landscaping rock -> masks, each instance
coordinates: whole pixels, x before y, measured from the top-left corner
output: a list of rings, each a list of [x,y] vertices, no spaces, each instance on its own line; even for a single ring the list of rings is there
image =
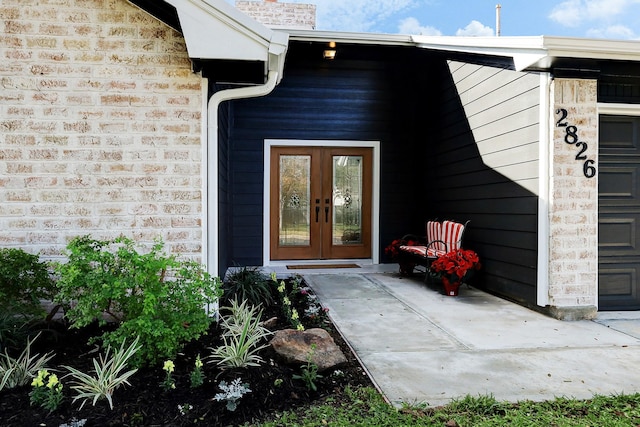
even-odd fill
[[[327,331],[319,328],[309,329],[310,330],[301,331],[290,329],[280,330],[276,332],[274,337],[270,343],[275,352],[287,363],[303,364],[307,363],[311,354],[311,362],[318,366],[318,371],[321,372],[341,365],[347,363],[347,359]],[[315,349],[311,348],[315,343]]]
[[[262,326],[267,329],[271,331],[273,331],[276,327],[277,326],[279,321],[277,317],[271,317],[271,318],[263,322],[262,321]]]

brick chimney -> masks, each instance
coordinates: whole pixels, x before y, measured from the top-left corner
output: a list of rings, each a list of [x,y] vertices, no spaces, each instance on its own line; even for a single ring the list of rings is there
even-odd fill
[[[276,0],[250,1],[236,0],[235,5],[237,9],[263,24],[270,27],[274,27],[297,29],[315,29],[316,25],[316,5],[310,4],[286,3],[281,3]]]

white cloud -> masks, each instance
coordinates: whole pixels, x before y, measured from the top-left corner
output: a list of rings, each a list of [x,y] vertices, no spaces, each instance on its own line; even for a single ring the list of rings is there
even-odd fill
[[[443,34],[439,30],[433,27],[429,26],[421,26],[419,21],[415,17],[410,17],[404,19],[400,21],[399,28],[399,33],[402,34],[416,35],[435,36],[440,36]]]
[[[587,22],[595,22],[599,21],[604,22],[609,21],[626,13],[629,7],[635,4],[639,4],[640,0],[566,0],[556,6],[549,15],[550,19],[562,25],[569,27],[577,27]]]
[[[587,36],[593,38],[617,39],[626,40],[638,39],[638,37],[633,30],[623,25],[614,25],[607,27],[603,28],[591,29],[587,31]]]
[[[480,21],[473,20],[463,29],[458,29],[456,32],[456,36],[494,36],[494,30],[490,27],[483,25]]]

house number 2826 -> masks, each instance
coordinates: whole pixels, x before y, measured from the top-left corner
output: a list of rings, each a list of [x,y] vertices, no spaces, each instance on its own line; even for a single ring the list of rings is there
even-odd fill
[[[568,114],[567,110],[563,108],[556,110],[556,114],[560,116],[560,117],[556,123],[557,128],[558,127],[564,128],[565,132],[564,141],[568,144],[573,145],[579,150],[574,159],[578,161],[583,161],[583,172],[586,178],[593,178],[596,174],[595,161],[588,158],[586,153],[589,145],[585,142],[579,140],[577,126],[569,124],[567,120]]]

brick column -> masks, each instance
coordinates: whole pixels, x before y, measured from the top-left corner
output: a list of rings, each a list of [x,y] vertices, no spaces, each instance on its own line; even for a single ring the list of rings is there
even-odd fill
[[[588,177],[597,170],[598,139],[597,80],[565,79],[555,79],[552,86],[553,125],[552,174],[550,181],[550,225],[549,306],[552,316],[567,320],[590,318],[596,316],[598,292],[597,284],[598,272],[597,230],[598,220],[598,176]],[[587,143],[587,149],[580,153],[584,145],[579,142]]]

